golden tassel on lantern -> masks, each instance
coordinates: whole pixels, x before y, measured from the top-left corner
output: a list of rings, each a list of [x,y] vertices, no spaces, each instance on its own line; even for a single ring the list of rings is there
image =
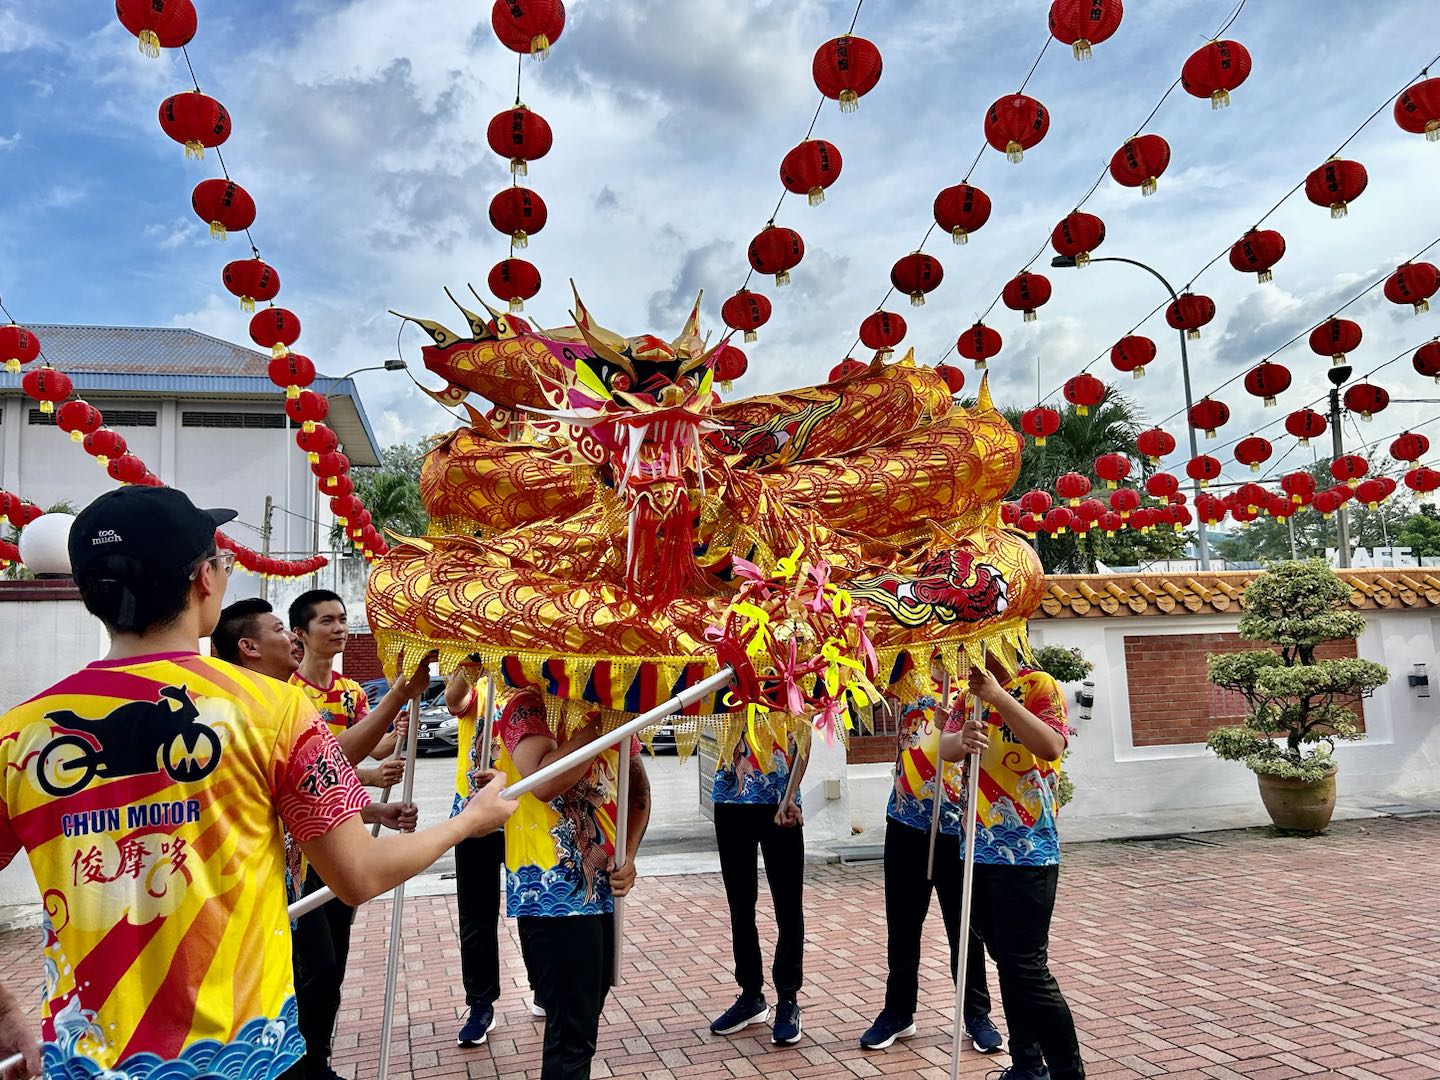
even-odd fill
[[[71,441],[78,443],[83,441],[84,435],[80,430],[76,429],[69,432]]]
[[[1228,90],[1223,89],[1219,89],[1212,92],[1211,97],[1211,106],[1213,110],[1224,108],[1230,106],[1230,96]]]
[[[99,466],[103,468],[108,467],[109,459],[106,455],[96,455],[94,459]]]
[[[528,234],[523,230],[517,230],[511,234],[512,245],[516,248],[528,248]]]
[[[1011,140],[1007,143],[1006,152],[1006,159],[1012,163],[1019,163],[1023,157],[1023,147],[1018,142]]]
[[[791,280],[791,276],[788,270],[779,272],[775,276],[775,282],[777,287],[782,287],[788,285]]]
[[[1075,407],[1076,415],[1083,416],[1088,415],[1089,411],[1088,406],[1082,404]]]
[[[1093,57],[1092,48],[1092,44],[1088,39],[1080,38],[1075,41],[1072,45],[1072,50],[1074,57],[1077,61],[1090,61]]]
[[[1024,322],[1032,322],[1037,320],[1037,314],[1035,309],[1025,309],[1022,320]]]
[[[316,451],[307,452],[307,460],[311,465],[318,463],[319,459],[319,455]]]
[[[723,391],[728,392],[733,389],[733,380],[721,380],[720,387]]]
[[[987,360],[983,358],[975,359],[975,367],[976,371],[984,371],[988,369],[988,364]]]
[[[1152,195],[1156,192],[1158,184],[1156,176],[1150,176],[1141,184],[1141,193],[1142,197],[1147,197]]]
[[[287,356],[289,353],[288,347],[282,342],[278,342],[271,346],[271,351],[272,357],[278,359]]]
[[[44,414],[51,414],[56,410],[53,402],[48,400],[40,401],[39,408],[40,412]],[[1367,413],[1365,419],[1369,419],[1368,414]]]
[[[286,386],[285,395],[287,399],[295,399],[300,396],[301,388],[297,385],[291,384]]]
[[[306,433],[313,433],[315,426],[315,422],[307,420],[302,423],[302,430]]]
[[[508,301],[508,313],[513,314],[523,313],[524,308],[524,302],[522,298],[514,297]]]
[[[919,307],[925,305],[925,297],[923,293],[917,291],[910,294],[910,303],[912,307]]]
[[[1196,340],[1200,338],[1201,334],[1199,328],[1191,328],[1186,331],[1186,335],[1189,340]]]
[[[839,108],[842,113],[852,113],[858,110],[859,106],[859,96],[854,90],[847,89],[840,92],[839,99]]]
[[[1075,267],[1082,268],[1088,265],[1091,260],[1091,254],[1087,251],[1082,251],[1077,254],[1075,258]]]
[[[1273,271],[1268,269],[1257,272],[1257,282],[1261,284],[1267,283],[1273,281]]]
[[[1133,369],[1132,374],[1132,379],[1139,379],[1145,377],[1145,367],[1142,365]]]
[[[526,160],[518,157],[510,158],[510,170],[513,176],[528,176],[528,164]]]
[[[16,374],[21,371],[21,365],[18,359],[13,358],[5,360],[4,369],[9,373]]]
[[[1330,215],[1332,219],[1338,219],[1347,216],[1348,211],[1347,204],[1342,201],[1330,204]]]
[[[963,245],[968,243],[968,231],[958,225],[951,229],[952,243],[959,245]]]
[[[243,295],[240,299],[240,305],[243,311],[249,314],[253,314],[256,309],[256,301],[251,297]]]
[[[1428,300],[1423,298],[1414,302],[1412,306],[1416,315],[1426,312],[1430,309],[1430,304]]]
[[[543,61],[548,57],[548,53],[550,46],[550,41],[547,35],[543,34],[533,36],[530,45],[530,54],[533,59],[537,61]]]
[[[158,36],[153,30],[143,30],[137,35],[139,52],[151,58],[158,58],[160,54],[160,46]]]
[[[210,235],[214,238],[224,242],[227,238],[227,230],[224,224],[217,221],[210,221]]]
[[[815,186],[810,189],[808,193],[808,202],[810,206],[817,206],[823,203],[825,196],[823,187]]]
[[[1034,437],[1034,444],[1038,447],[1042,447],[1046,445],[1047,439],[1044,435]]]
[[[187,159],[204,160],[205,148],[203,144],[197,140],[188,140],[185,144],[185,156]]]
[[[758,340],[758,334],[756,330],[752,329],[744,330],[743,339],[747,344]]]
[[[1260,463],[1252,461],[1250,465],[1250,470],[1253,472],[1260,472]]]

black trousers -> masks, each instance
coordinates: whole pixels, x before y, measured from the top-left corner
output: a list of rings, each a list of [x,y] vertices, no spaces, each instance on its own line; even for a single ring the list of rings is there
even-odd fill
[[[485,836],[466,838],[455,847],[455,858],[461,971],[467,1006],[472,1009],[493,1005],[500,995],[500,964],[498,934],[502,892],[500,881],[500,868],[504,860],[504,834],[498,831]]]
[[[1084,1080],[1084,1068],[1071,1012],[1048,966],[1048,940],[1059,875],[1059,866],[1036,867],[978,864],[974,868],[973,921],[995,960],[1014,1064],[1034,1067],[1046,1063],[1055,1080]]]
[[[918,1002],[918,976],[923,928],[930,906],[932,891],[937,893],[950,950],[950,972],[954,981],[958,967],[958,928],[963,869],[959,837],[942,833],[937,837],[934,881],[926,880],[929,843],[929,833],[887,817],[884,847],[884,879],[888,961],[885,1008],[898,1018],[913,1017]],[[965,1016],[988,1015],[992,1006],[987,986],[983,943],[972,927],[968,954],[964,1007]]]
[[[554,917],[520,916],[517,921],[522,948],[526,956],[537,1000],[546,1008],[541,1080],[590,1080],[592,1059],[596,1051],[600,1015],[611,984],[614,959],[614,920],[612,915],[579,915]]]
[[[803,901],[804,849],[803,827],[781,827],[774,822],[777,805],[717,803],[714,807],[714,823],[722,873],[730,914],[736,981],[744,995],[761,995],[764,985],[763,964],[756,920],[758,893],[757,848],[762,856],[774,908],[778,934],[772,974],[776,995],[782,1000],[795,1000],[803,983],[804,918]]]
[[[310,1076],[322,1075],[328,1070],[333,1036],[340,1006],[355,911],[337,898],[298,919],[292,934],[293,965],[299,1029],[306,1043],[305,1069]],[[325,886],[313,868],[307,869],[302,895],[307,895]]]

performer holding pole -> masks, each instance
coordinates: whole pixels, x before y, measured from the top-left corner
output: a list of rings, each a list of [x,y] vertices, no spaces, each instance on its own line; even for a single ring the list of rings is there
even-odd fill
[[[204,1072],[218,1055],[245,1062],[246,1072],[274,1076],[299,1068],[306,1047],[298,1029],[283,881],[285,827],[343,902],[359,904],[422,871],[462,838],[495,831],[515,809],[494,781],[458,817],[417,832],[372,838],[358,816],[370,801],[338,743],[299,689],[198,653],[199,640],[215,628],[234,557],[215,548],[215,529],[234,517],[233,511],[197,509],[179,489],[131,485],[104,494],[79,514],[70,529],[69,549],[74,579],[84,605],[110,632],[109,654],[0,717],[0,868],[24,849],[47,905],[42,1036],[45,1072]],[[146,926],[146,947],[137,952],[126,926]]]
[[[802,1032],[798,995],[803,981],[804,918],[803,887],[805,852],[799,786],[808,764],[808,738],[802,749],[780,717],[770,716],[755,726],[754,736],[742,728],[729,755],[717,762],[713,791],[715,832],[730,915],[735,979],[740,991],[734,1003],[709,1025],[713,1034],[728,1035],[770,1018],[756,918],[758,894],[757,849],[763,860],[774,908],[778,934],[772,973],[777,1002],[771,1042],[780,1046],[799,1042]]]
[[[991,655],[984,666],[971,669],[968,685],[977,702],[977,716],[951,718],[941,739],[941,758],[950,761],[968,758],[967,800],[963,808],[966,886],[961,912],[962,922],[973,914],[974,926],[995,960],[1010,1039],[1011,1066],[1007,1080],[1079,1080],[1085,1076],[1073,1019],[1048,965],[1048,940],[1058,881],[1060,853],[1056,823],[1059,761],[1067,745],[1068,731],[1063,693],[1055,680],[1043,672],[1021,666],[1012,676]],[[951,1077],[958,1077],[958,1025]]]
[[[945,784],[937,780],[934,786],[927,863],[927,879],[932,883],[935,879],[935,860],[937,840],[939,835],[942,812],[946,802]],[[951,692],[950,675],[948,671],[942,672],[939,707],[937,712],[947,715],[951,705]],[[937,776],[941,769],[937,768]]]

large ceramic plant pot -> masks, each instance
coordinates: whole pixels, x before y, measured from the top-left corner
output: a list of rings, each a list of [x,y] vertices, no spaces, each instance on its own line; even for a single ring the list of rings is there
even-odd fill
[[[1333,766],[1323,778],[1313,782],[1258,773],[1257,778],[1262,800],[1274,824],[1281,829],[1299,832],[1321,832],[1330,824],[1335,804],[1335,778],[1336,770]]]

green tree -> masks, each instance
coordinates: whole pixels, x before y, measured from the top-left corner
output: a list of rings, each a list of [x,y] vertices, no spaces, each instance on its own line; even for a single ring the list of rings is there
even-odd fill
[[[1394,534],[1394,545],[1410,548],[1413,555],[1419,557],[1440,557],[1440,513],[1435,504],[1425,503],[1420,506],[1418,511],[1405,520]]]
[[[1354,712],[1339,701],[1372,692],[1390,679],[1387,669],[1378,663],[1356,658],[1317,660],[1314,651],[1323,642],[1356,638],[1365,628],[1365,617],[1347,607],[1351,590],[1321,559],[1278,563],[1259,577],[1247,588],[1238,629],[1243,638],[1278,645],[1278,651],[1262,649],[1209,657],[1209,681],[1244,696],[1249,709],[1244,725],[1216,729],[1206,742],[1220,758],[1240,761],[1257,773],[1311,781],[1322,779],[1334,768],[1331,753],[1334,739],[1360,739]]]
[[[1112,389],[1104,403],[1081,417],[1073,407],[1062,408],[1060,429],[1042,447],[1026,440],[1020,473],[1009,497],[1016,500],[1026,491],[1038,489],[1053,493],[1056,480],[1064,473],[1077,472],[1091,479],[1093,497],[1105,500],[1108,493],[1103,482],[1094,473],[1094,460],[1108,453],[1122,453],[1140,466],[1129,478],[1143,490],[1143,480],[1156,471],[1139,452],[1135,442],[1145,422],[1132,401]],[[1058,537],[1041,533],[1032,538],[1046,573],[1094,573],[1099,562],[1110,565],[1133,566],[1149,560],[1183,557],[1189,537],[1170,526],[1162,525],[1146,533],[1126,528],[1107,538],[1098,528],[1082,539],[1070,532]],[[1023,408],[1007,407],[1000,411],[1018,432]]]
[[[350,473],[357,494],[371,515],[373,524],[383,533],[387,531],[406,536],[424,535],[428,527],[428,516],[420,497],[419,478],[424,456],[428,449],[422,441],[414,444],[396,444],[382,450],[382,464],[378,467],[355,467]],[[348,545],[348,538],[338,524],[331,532],[331,544],[338,546]]]

